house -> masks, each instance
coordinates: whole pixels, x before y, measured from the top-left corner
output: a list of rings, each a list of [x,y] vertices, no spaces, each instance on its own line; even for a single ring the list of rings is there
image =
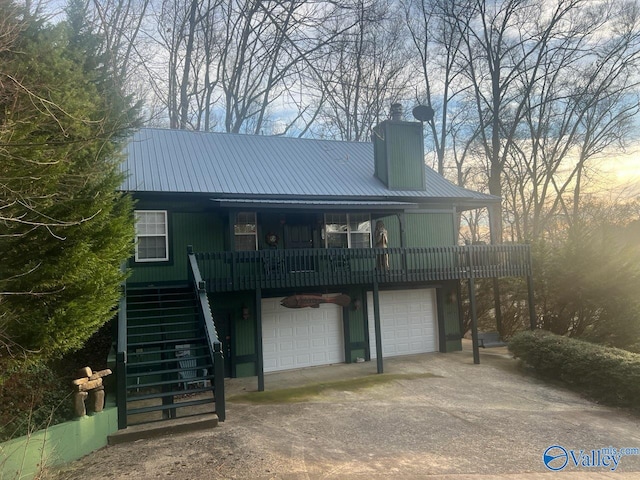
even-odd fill
[[[141,400],[162,399],[162,404],[129,409],[130,415],[148,413],[157,407],[168,416],[176,415],[175,392],[189,388],[197,393],[222,384],[221,377],[258,376],[258,389],[263,390],[266,372],[337,363],[376,360],[379,373],[383,368],[383,357],[430,352],[449,352],[461,349],[461,279],[531,275],[527,245],[458,246],[458,217],[462,211],[495,205],[501,199],[453,185],[424,164],[423,125],[394,118],[377,125],[371,143],[183,131],[146,128],[135,133],[128,146],[123,167],[128,176],[121,188],[136,199],[136,245],[120,313],[119,349],[121,371],[127,371],[127,380],[120,380],[120,391]],[[189,408],[199,400],[185,402]]]

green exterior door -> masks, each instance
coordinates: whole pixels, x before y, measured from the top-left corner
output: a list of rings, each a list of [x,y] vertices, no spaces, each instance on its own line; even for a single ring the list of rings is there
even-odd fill
[[[287,249],[309,249],[313,248],[313,231],[311,223],[304,223],[304,217],[297,222],[285,225],[285,243],[284,247]],[[292,255],[287,257],[287,267],[289,272],[302,272],[315,271],[313,259],[307,256],[302,256]]]
[[[292,225],[286,225],[285,232],[286,232],[285,239],[285,248],[292,249],[309,248],[313,248],[313,234],[311,225],[299,224]]]

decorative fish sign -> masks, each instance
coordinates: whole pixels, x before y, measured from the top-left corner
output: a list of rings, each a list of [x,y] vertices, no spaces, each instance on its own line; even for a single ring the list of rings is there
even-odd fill
[[[349,305],[352,299],[347,295],[343,294],[332,297],[325,297],[321,295],[313,294],[301,294],[299,295],[293,295],[285,298],[281,301],[281,305],[288,308],[304,308],[308,307],[315,308],[319,308],[319,305],[323,303],[330,303],[345,307]]]

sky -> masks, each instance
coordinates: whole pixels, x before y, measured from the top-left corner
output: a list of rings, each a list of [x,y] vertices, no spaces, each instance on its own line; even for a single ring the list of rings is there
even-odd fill
[[[611,192],[614,195],[621,195],[625,197],[640,197],[640,144],[636,144],[625,153],[611,158],[605,165],[605,174],[610,177],[612,183]]]

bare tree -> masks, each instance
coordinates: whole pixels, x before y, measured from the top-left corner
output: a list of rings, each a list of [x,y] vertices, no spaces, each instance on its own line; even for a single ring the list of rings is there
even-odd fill
[[[408,45],[402,22],[401,12],[395,3],[382,0],[356,0],[350,7],[350,17],[337,19],[333,30],[341,32],[335,41],[327,45],[323,63],[317,69],[319,76],[319,89],[324,93],[324,103],[319,119],[319,129],[323,135],[350,141],[365,141],[369,139],[371,128],[377,124],[391,103],[408,98],[409,77],[408,72]]]
[[[459,59],[465,33],[463,19],[473,12],[469,0],[408,0],[403,3],[405,11],[407,27],[414,47],[414,55],[421,73],[423,83],[418,91],[418,103],[428,105],[438,113],[428,124],[435,150],[438,174],[444,175],[446,158],[450,156],[455,160],[458,185],[465,185],[464,160],[468,151],[468,141],[459,150],[454,147],[457,140],[468,137],[474,133],[467,130],[471,122],[466,113],[467,109],[462,100],[461,94],[470,87],[462,78],[464,72]]]
[[[505,165],[508,209],[512,218],[516,239],[525,240],[540,238],[559,214],[570,227],[579,216],[580,200],[584,183],[595,160],[613,146],[623,149],[631,134],[632,119],[638,112],[638,76],[640,64],[640,22],[637,6],[634,1],[621,11],[619,2],[614,11],[602,4],[595,10],[583,10],[571,19],[571,28],[565,25],[565,35],[555,38],[544,52],[544,61],[540,62],[539,79],[526,79],[534,86],[527,97],[527,106],[522,128],[511,148],[510,156]]]
[[[283,119],[286,129],[298,122],[309,110],[309,105],[297,100],[302,89],[305,70],[311,68],[322,53],[321,47],[332,39],[335,34],[326,30],[327,20],[341,8],[332,3],[276,0],[243,2],[230,0],[210,0],[205,2],[165,0],[157,9],[156,18],[157,30],[155,34],[160,57],[169,59],[164,66],[148,68],[154,76],[154,89],[158,97],[162,98],[172,127],[210,130],[221,128],[228,132],[259,133],[273,133],[275,128],[271,116],[274,111],[296,110],[292,113],[288,112]]]

